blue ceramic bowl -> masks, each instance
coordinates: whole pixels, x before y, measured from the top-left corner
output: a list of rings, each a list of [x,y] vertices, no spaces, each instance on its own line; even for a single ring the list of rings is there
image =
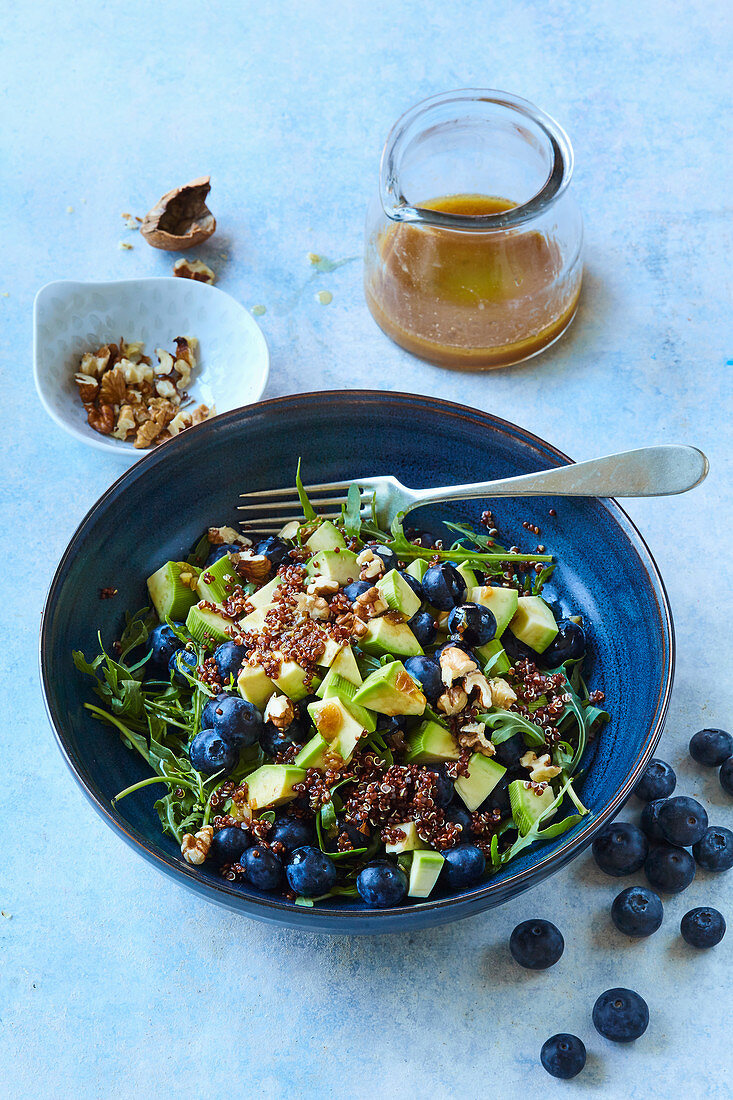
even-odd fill
[[[525,473],[568,463],[564,455],[528,432],[488,414],[426,397],[376,392],[347,391],[299,395],[261,403],[220,416],[173,439],[123,475],[92,508],[73,537],[51,585],[42,625],[41,666],[46,703],[62,751],[78,782],[107,823],[154,865],[204,896],[258,919],[333,933],[374,933],[418,928],[451,921],[497,905],[547,877],[580,852],[629,795],[660,737],[673,679],[673,626],[663,583],[642,537],[620,507],[613,501],[539,498],[497,501],[495,509],[501,528],[529,550],[537,541],[521,528],[528,517],[541,527],[541,540],[559,560],[551,593],[567,611],[581,611],[590,627],[589,679],[592,688],[604,690],[612,718],[588,752],[588,769],[579,790],[592,813],[561,838],[530,851],[494,878],[461,893],[383,911],[365,909],[359,902],[321,903],[309,909],[225,881],[208,868],[196,869],[183,862],[175,841],[163,835],[153,805],[156,789],[144,789],[113,807],[112,796],[150,773],[113,732],[90,718],[82,705],[92,698],[89,680],[73,668],[71,650],[97,653],[97,630],[108,643],[119,635],[125,609],[135,610],[146,602],[145,578],[164,560],[182,558],[208,524],[236,523],[239,492],[292,485],[298,458],[302,456],[304,480],[315,482],[389,472],[410,486],[461,483]],[[472,502],[424,509],[417,522],[436,531],[441,518],[478,520],[482,503]],[[116,599],[100,601],[99,589],[114,585],[119,590]]]

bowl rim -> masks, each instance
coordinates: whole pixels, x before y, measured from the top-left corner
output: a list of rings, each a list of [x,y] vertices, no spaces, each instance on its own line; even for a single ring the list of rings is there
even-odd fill
[[[119,440],[113,440],[90,429],[81,428],[61,414],[54,408],[47,396],[47,382],[41,375],[39,360],[39,327],[44,296],[55,287],[81,287],[91,292],[95,290],[113,290],[121,286],[184,282],[173,276],[144,276],[115,280],[93,280],[67,279],[53,280],[43,285],[36,293],[33,304],[33,375],[36,392],[43,407],[52,420],[74,438],[96,449],[136,463],[149,452],[136,451],[131,445]],[[232,295],[218,287],[196,280],[185,280],[201,288],[204,293],[214,292],[228,298],[238,306],[246,319],[253,340],[259,344],[262,363],[260,374],[261,380],[253,404],[258,402],[268,383],[270,368],[270,353],[263,331],[247,308]]]
[[[673,619],[665,585],[649,547],[633,521],[614,498],[599,499],[637,554],[654,591],[664,642],[662,656],[665,673],[659,689],[653,725],[627,779],[608,804],[588,819],[578,834],[530,866],[500,878],[492,877],[471,893],[402,905],[388,909],[350,909],[322,905],[300,908],[283,899],[247,896],[224,879],[214,882],[200,877],[196,869],[155,849],[86,779],[83,761],[77,758],[65,733],[62,718],[52,705],[52,671],[49,665],[50,636],[54,606],[81,537],[99,512],[126,487],[127,482],[145,475],[147,467],[161,462],[174,445],[180,449],[190,446],[195,433],[224,429],[228,422],[290,404],[322,405],[326,395],[330,404],[357,400],[406,404],[418,402],[445,416],[467,419],[520,438],[557,459],[559,465],[573,464],[568,456],[532,432],[488,412],[427,395],[388,391],[354,389],[316,391],[282,396],[235,409],[187,430],[122,473],[86,512],[72,536],[50,583],[41,619],[39,655],[41,683],[45,706],[59,749],[79,786],[108,825],[161,871],[209,899],[254,918],[318,932],[344,933],[405,931],[422,916],[422,927],[465,917],[505,902],[567,864],[622,807],[654,752],[663,731],[674,679],[676,648]]]

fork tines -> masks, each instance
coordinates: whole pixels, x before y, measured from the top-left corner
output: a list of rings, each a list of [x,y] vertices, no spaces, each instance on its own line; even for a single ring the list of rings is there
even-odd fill
[[[296,490],[291,486],[283,489],[264,490],[240,494],[241,503],[238,507],[241,525],[264,534],[278,533],[285,524],[302,519],[302,510]],[[342,506],[346,503],[349,481],[306,486],[305,490],[314,508],[322,519],[338,519],[342,513]]]

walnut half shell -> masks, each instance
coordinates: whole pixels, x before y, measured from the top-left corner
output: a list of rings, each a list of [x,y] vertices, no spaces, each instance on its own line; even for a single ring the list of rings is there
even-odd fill
[[[151,246],[168,251],[182,251],[198,245],[210,237],[216,229],[216,221],[205,202],[210,190],[210,177],[200,177],[181,187],[167,192],[146,215],[140,227],[141,234]]]

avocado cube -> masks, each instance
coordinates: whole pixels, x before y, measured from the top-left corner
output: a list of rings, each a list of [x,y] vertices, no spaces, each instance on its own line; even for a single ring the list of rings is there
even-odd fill
[[[423,654],[423,650],[412,631],[406,623],[390,612],[380,617],[369,621],[366,632],[359,642],[360,648],[365,652],[374,656],[392,655],[409,657]]]
[[[343,586],[358,578],[360,570],[354,553],[345,549],[322,550],[309,560],[305,570],[309,576],[322,576],[327,579],[332,580]]]
[[[509,627],[514,636],[539,653],[544,652],[558,632],[558,627],[553,614],[551,610],[542,598],[537,596],[518,597],[518,608],[510,622]]]
[[[457,571],[464,581],[469,594],[466,595],[467,603],[470,599],[470,590],[478,585],[478,579],[474,570],[467,566],[465,562],[457,565]],[[478,601],[470,601],[474,603]]]
[[[391,610],[402,614],[405,619],[409,619],[420,609],[421,603],[420,599],[414,591],[395,568],[388,572],[377,582],[376,587]]]
[[[362,684],[362,677],[355,657],[351,646],[344,646],[336,656],[330,667],[335,672],[356,685]]]
[[[234,622],[220,609],[214,609],[201,602],[190,608],[186,619],[185,626],[193,638],[198,642],[204,644],[218,644],[231,639],[232,634],[236,632]]]
[[[332,751],[330,745],[318,732],[300,750],[296,756],[294,762],[296,766],[306,769],[309,768],[324,768],[327,755]]]
[[[299,665],[293,661],[283,659],[277,676],[271,678],[277,689],[296,702],[306,698],[320,682],[319,678],[314,677],[310,679],[308,673]]]
[[[241,696],[260,710],[264,710],[267,703],[275,692],[275,686],[260,666],[255,667],[245,664],[240,671],[237,682],[237,686]]]
[[[499,639],[494,639],[482,646],[475,647],[474,651],[481,661],[485,675],[499,676],[511,670],[512,665]]]
[[[327,698],[309,704],[308,708],[309,714],[318,732],[343,759],[348,762],[360,740],[363,740],[366,732],[364,727],[349,710],[345,703],[337,698]]]
[[[338,698],[344,703],[352,716],[369,732],[374,732],[376,728],[376,718],[373,712],[361,705],[354,702],[354,698],[359,687],[332,670],[331,668],[316,694],[321,698]],[[325,689],[321,695],[321,690],[325,686]]]
[[[516,590],[493,586],[470,587],[467,596],[468,601],[490,608],[495,617],[497,626],[495,634],[497,638],[503,634],[516,612],[518,605],[518,594]]]
[[[248,802],[254,812],[281,805],[296,798],[296,794],[293,790],[294,785],[303,781],[305,777],[305,770],[291,765],[262,765],[245,779],[248,791]]]
[[[230,596],[235,586],[239,584],[239,580],[228,553],[227,553],[210,566],[205,567],[201,572],[198,579],[197,590],[199,599],[219,604]]]
[[[305,545],[314,555],[320,551],[326,551],[346,547],[346,543],[342,534],[331,521],[323,521],[313,534],[306,541]]]
[[[478,753],[474,753],[468,763],[468,774],[459,776],[454,782],[455,791],[461,798],[469,811],[473,812],[480,806],[500,781],[506,772],[505,768],[490,758]]]
[[[240,630],[245,633],[258,633],[262,631],[265,625],[267,609],[262,608],[258,608],[244,617],[239,622]]]
[[[401,715],[420,715],[425,711],[426,699],[419,685],[407,672],[401,661],[393,661],[370,674],[352,698],[355,703],[382,714],[390,716]]]
[[[525,836],[539,819],[549,808],[555,800],[555,793],[549,785],[539,792],[525,780],[515,780],[510,783],[508,788],[513,820],[520,836]]]
[[[438,880],[444,863],[444,858],[440,853],[428,850],[414,852],[410,870],[408,897],[424,898],[428,897]]]
[[[269,609],[274,603],[274,596],[277,589],[283,582],[281,577],[277,576],[247,598],[252,607],[257,610],[260,609],[265,610]]]
[[[390,825],[390,829],[400,830],[404,834],[404,838],[394,843],[385,843],[385,849],[387,853],[399,854],[404,852],[408,852],[426,848],[428,846],[418,836],[416,824],[413,820],[402,824]]]
[[[198,568],[183,562],[168,561],[148,578],[147,585],[151,601],[162,623],[169,618],[175,621],[183,621],[192,606],[199,598],[195,592],[199,574]]]
[[[419,582],[421,582],[429,567],[427,560],[420,558],[416,558],[408,565],[405,571],[413,577]]]
[[[458,760],[460,756],[460,751],[456,740],[447,728],[432,720],[428,720],[406,739],[408,752],[405,758],[405,763],[427,763],[454,760]]]
[[[321,666],[328,668],[331,667],[334,662],[343,648],[342,644],[335,641],[332,638],[325,636],[325,648],[323,653],[317,662]]]

